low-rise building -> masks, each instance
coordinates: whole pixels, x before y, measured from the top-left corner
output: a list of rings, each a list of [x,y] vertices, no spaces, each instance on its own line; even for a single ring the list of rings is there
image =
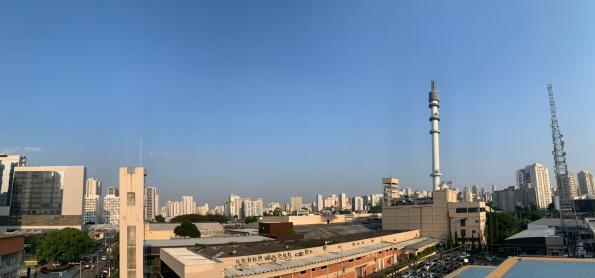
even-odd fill
[[[398,262],[408,252],[417,252],[437,244],[436,240],[420,237],[418,230],[400,232],[385,232],[357,234],[347,236],[330,241],[322,239],[315,240],[276,241],[206,247],[202,249],[186,248],[164,248],[159,251],[162,264],[162,276],[189,278],[194,277],[224,277],[228,278],[239,277],[319,277],[363,277],[386,268]],[[410,246],[416,247],[411,250]]]
[[[382,219],[383,230],[406,230],[419,229],[422,236],[438,239],[444,241],[457,239],[460,242],[464,242],[469,245],[478,242],[485,243],[486,241],[484,233],[486,221],[486,208],[485,203],[481,201],[465,202],[457,202],[457,195],[456,191],[449,189],[441,189],[433,191],[432,198],[414,199],[407,202],[394,202],[389,206],[383,206],[383,221]]]
[[[16,278],[20,277],[20,268],[21,258],[24,247],[24,236],[20,235],[0,235],[0,277],[5,278]]]

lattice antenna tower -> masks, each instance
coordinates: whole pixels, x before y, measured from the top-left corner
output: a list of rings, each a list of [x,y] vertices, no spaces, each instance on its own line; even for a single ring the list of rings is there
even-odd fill
[[[574,206],[572,190],[570,186],[567,163],[566,162],[566,153],[564,150],[564,143],[563,136],[560,130],[557,118],[554,96],[551,81],[547,85],[550,106],[552,135],[553,145],[553,153],[557,188],[559,196],[560,208],[561,227],[566,240],[568,241],[565,219],[570,219],[577,220],[577,218]],[[570,242],[565,243],[569,244]]]

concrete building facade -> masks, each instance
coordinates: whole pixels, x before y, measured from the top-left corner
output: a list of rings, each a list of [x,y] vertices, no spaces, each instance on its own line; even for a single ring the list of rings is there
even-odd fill
[[[146,173],[144,168],[140,167],[121,167],[119,173],[120,206],[119,237],[119,272],[120,278],[142,278],[144,270],[143,260],[144,256],[144,224],[143,197],[145,185],[145,179]]]
[[[394,177],[387,177],[382,179],[383,187],[383,201],[384,205],[391,205],[392,200],[399,198],[399,179],[398,179]]]
[[[86,177],[86,170],[84,166],[22,166],[14,168],[12,193],[10,197],[10,209],[9,216],[0,216],[0,228],[8,230],[25,229],[38,229],[42,230],[53,229],[60,229],[68,227],[81,229],[83,224],[83,195]]]
[[[109,187],[106,194],[103,199],[103,223],[107,224],[118,225],[119,223],[119,211],[120,205],[119,193],[118,188],[114,187]]]
[[[84,203],[83,212],[84,224],[88,223],[99,224],[103,221],[102,216],[101,191],[101,183],[98,179],[92,178],[87,178],[84,196]]]
[[[14,172],[14,167],[25,166],[26,164],[26,157],[18,155],[12,155],[0,154],[0,216],[8,216],[10,212],[10,206],[11,194]]]
[[[583,171],[578,172],[577,177],[578,178],[579,192],[580,195],[586,195],[589,199],[595,198],[595,180],[592,173],[588,171],[583,170]]]
[[[550,203],[551,205],[552,199],[549,172],[547,168],[542,164],[538,163],[534,163],[516,171],[517,184],[518,188],[534,188],[535,190],[537,205],[538,208],[547,208]]]
[[[149,221],[150,222],[155,220],[155,216],[158,215],[159,204],[158,201],[158,196],[157,191],[155,187],[146,187],[144,190],[144,215],[145,221]]]

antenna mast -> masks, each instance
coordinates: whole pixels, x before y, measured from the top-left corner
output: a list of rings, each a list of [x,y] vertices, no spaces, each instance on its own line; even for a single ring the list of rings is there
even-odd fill
[[[568,242],[572,239],[568,235],[565,223],[565,219],[572,219],[578,222],[573,201],[574,196],[570,184],[566,159],[566,153],[564,150],[564,143],[563,136],[559,128],[553,91],[551,81],[547,85],[549,99],[551,118],[551,122],[553,146],[554,148],[552,152],[554,159],[554,163],[556,178],[556,183],[558,192],[560,207],[561,226],[565,241],[565,245],[573,244],[577,242]]]

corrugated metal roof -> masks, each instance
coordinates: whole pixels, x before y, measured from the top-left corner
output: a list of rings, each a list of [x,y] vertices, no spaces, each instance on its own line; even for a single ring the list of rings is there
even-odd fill
[[[246,243],[251,242],[268,241],[273,239],[261,236],[253,235],[248,236],[240,236],[218,237],[201,238],[179,239],[157,240],[145,240],[145,246],[156,247],[171,247],[188,246],[192,246],[196,244],[207,245],[212,245],[236,243]]]
[[[220,223],[216,222],[196,222],[198,223],[193,223],[197,228],[199,230],[211,230],[224,232],[224,228]],[[149,230],[154,231],[165,231],[174,230],[175,228],[176,227],[180,225],[180,223],[150,223],[149,226]]]
[[[384,242],[345,250],[338,252],[331,252],[319,255],[305,257],[303,258],[294,258],[289,260],[251,265],[238,265],[225,269],[225,277],[228,278],[259,274],[293,268],[306,266],[319,263],[357,255],[377,250],[391,247],[395,247],[399,249],[405,248],[408,246],[431,240],[431,239],[423,237],[397,243],[392,243]]]
[[[518,239],[523,238],[547,237],[558,237],[556,234],[555,228],[548,228],[550,229],[529,230],[524,230],[516,234],[505,239],[506,240]]]
[[[218,263],[214,261],[199,255],[185,248],[163,248],[162,251],[167,253],[175,259],[180,262],[185,266],[197,265],[210,264],[214,264]]]

